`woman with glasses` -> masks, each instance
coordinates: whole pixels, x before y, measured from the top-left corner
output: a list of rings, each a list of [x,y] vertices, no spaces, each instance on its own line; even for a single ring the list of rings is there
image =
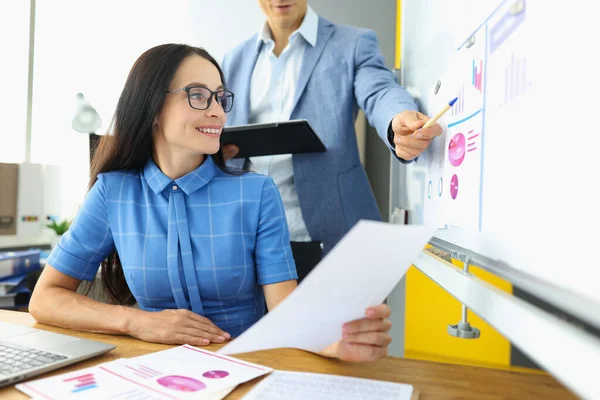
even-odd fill
[[[112,126],[112,134],[103,137],[93,158],[89,191],[78,215],[49,258],[30,301],[30,312],[37,321],[76,330],[128,335],[156,343],[204,345],[223,342],[242,333],[265,314],[265,305],[270,311],[296,287],[297,274],[289,243],[289,236],[282,200],[271,178],[259,174],[227,169],[220,146],[220,136],[235,95],[228,90],[218,63],[203,49],[177,44],[156,46],[142,54],[132,67],[118,102]],[[385,356],[389,342],[389,307],[382,305],[368,310],[364,319],[346,323],[345,338],[324,350],[324,354],[352,361],[368,361]],[[101,269],[102,282],[112,301],[106,305],[76,292],[80,281],[94,281],[99,265]],[[139,308],[123,307],[138,302]]]

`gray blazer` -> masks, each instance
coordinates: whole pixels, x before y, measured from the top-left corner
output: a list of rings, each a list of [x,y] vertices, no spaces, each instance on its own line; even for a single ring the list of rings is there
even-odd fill
[[[328,150],[323,153],[293,155],[294,176],[301,208],[307,228],[313,240],[321,241],[324,245],[324,253],[328,252],[359,219],[381,220],[370,184],[360,160],[354,125],[359,107],[364,111],[370,123],[389,147],[387,136],[392,117],[403,110],[417,110],[412,98],[397,82],[395,75],[385,66],[375,33],[369,30],[335,24],[319,16],[317,44],[306,48],[295,96],[291,119],[307,119]],[[255,35],[226,54],[223,61],[223,67],[228,88],[235,93],[235,104],[228,116],[228,125],[247,124],[249,120],[250,80],[261,46]],[[228,164],[241,168],[245,160],[233,159]]]

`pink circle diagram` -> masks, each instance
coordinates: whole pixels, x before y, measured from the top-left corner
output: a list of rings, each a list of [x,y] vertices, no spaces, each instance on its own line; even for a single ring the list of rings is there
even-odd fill
[[[218,370],[212,370],[214,371],[209,371],[205,372],[202,376],[206,378],[215,379],[221,379],[226,377],[230,374],[226,371]]]
[[[451,165],[458,167],[463,161],[465,156],[466,150],[466,142],[465,137],[462,133],[458,133],[450,139],[448,147],[448,158]]]
[[[193,392],[201,390],[206,388],[206,384],[196,379],[184,376],[171,375],[169,376],[165,376],[157,379],[157,383],[167,388],[174,390],[185,392]]]
[[[456,174],[454,174],[451,179],[450,186],[450,192],[452,199],[456,199],[458,192],[458,178]]]

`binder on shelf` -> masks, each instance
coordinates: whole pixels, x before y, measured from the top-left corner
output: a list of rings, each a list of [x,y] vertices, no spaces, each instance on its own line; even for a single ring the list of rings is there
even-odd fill
[[[39,248],[34,250],[29,250],[9,252],[0,252],[0,279],[16,275],[26,274],[39,269],[40,267],[40,252]]]
[[[36,270],[22,274],[8,277],[0,279],[0,309],[14,309],[27,307],[40,272]]]

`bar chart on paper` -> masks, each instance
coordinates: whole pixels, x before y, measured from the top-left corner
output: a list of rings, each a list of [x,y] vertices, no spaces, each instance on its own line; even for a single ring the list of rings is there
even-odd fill
[[[448,80],[458,88],[453,92],[458,94],[459,98],[451,115],[447,119],[446,124],[442,178],[446,185],[446,189],[442,196],[442,211],[444,223],[448,225],[466,227],[478,230],[480,226],[480,198],[483,128],[483,116],[485,89],[485,71],[486,63],[485,59],[486,37],[485,32],[481,32],[471,38],[470,44],[459,51],[453,66],[449,69]]]
[[[73,385],[70,393],[76,393],[95,388],[98,386],[95,377],[93,373],[90,373],[82,375],[65,379],[62,381],[68,384],[70,383]]]
[[[472,69],[472,85],[478,92],[482,93],[482,89],[483,69],[483,60],[479,60],[479,62],[477,65],[476,60],[473,60]]]
[[[443,135],[432,142],[425,154],[427,166],[423,199],[423,219],[425,224],[435,224],[440,227],[451,225],[479,229],[480,219],[480,200],[483,123],[485,62],[484,58],[485,42],[485,35],[481,35],[476,42],[457,57],[448,72],[440,79],[442,83],[439,92],[430,94],[428,110],[439,110],[443,103],[454,97],[458,97],[452,108],[439,122],[444,129]]]
[[[465,108],[464,105],[464,99],[465,95],[464,84],[461,84],[459,88],[456,92],[456,97],[458,98],[456,102],[452,107],[452,110],[451,115],[454,116],[462,115]]]
[[[223,398],[239,384],[271,372],[270,368],[210,352],[190,346],[185,345],[128,359],[119,359],[81,370],[26,382],[16,385],[17,389],[33,397],[52,400],[81,399],[91,400],[118,399],[139,399],[147,400],[168,399],[177,400],[202,398],[207,399]]]
[[[100,399],[133,399],[156,400],[164,398],[160,393],[154,393],[146,388],[139,386],[132,382],[125,381],[112,373],[97,367],[93,367],[57,376],[26,382],[16,385],[17,389],[34,398],[54,400],[81,399],[91,400]]]

